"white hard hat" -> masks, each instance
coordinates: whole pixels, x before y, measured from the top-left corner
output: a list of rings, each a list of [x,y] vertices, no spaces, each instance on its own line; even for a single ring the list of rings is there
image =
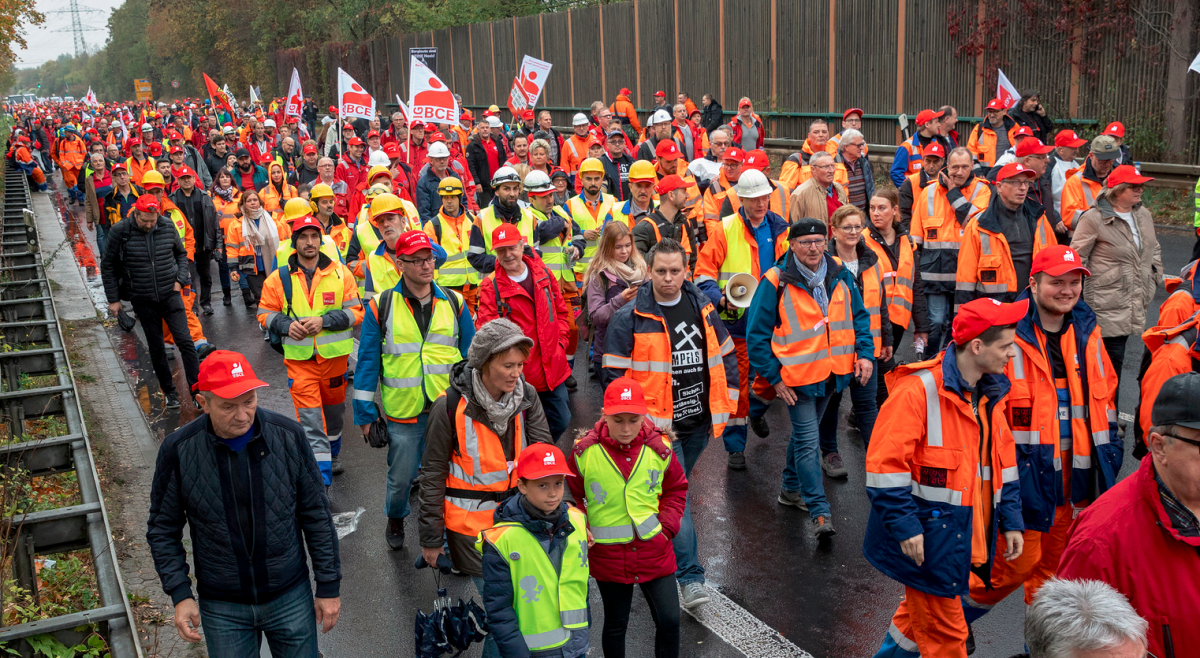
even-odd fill
[[[586,125],[590,122],[589,121],[586,115],[582,113],[576,113],[573,118],[573,126]]]
[[[540,170],[532,170],[526,176],[524,182],[524,187],[526,191],[534,194],[547,192],[551,190],[553,186],[549,177],[546,173]]]
[[[773,187],[765,175],[760,171],[752,169],[747,171],[743,171],[737,183],[737,194],[740,199],[756,198],[769,195],[773,191]]]
[[[669,123],[672,121],[670,114],[663,110],[656,110],[647,121],[647,126],[653,126],[662,123]]]
[[[277,127],[276,122],[272,119],[267,118],[264,122],[264,126],[267,127],[273,128]]]
[[[151,124],[147,123],[143,123],[141,126],[141,131],[145,132],[152,131],[153,131],[153,128]]]
[[[431,144],[428,150],[427,156],[432,158],[449,157],[450,153],[448,148],[444,142],[437,141]]]
[[[491,180],[491,187],[496,188],[505,183],[521,183],[520,177],[514,168],[506,165],[497,169]]]
[[[492,128],[499,128],[503,126],[503,124],[499,118],[494,116],[488,116],[487,119],[488,126]]]
[[[368,167],[373,167],[377,166],[390,167],[390,160],[386,154],[381,149],[376,151],[372,151],[368,159]]]

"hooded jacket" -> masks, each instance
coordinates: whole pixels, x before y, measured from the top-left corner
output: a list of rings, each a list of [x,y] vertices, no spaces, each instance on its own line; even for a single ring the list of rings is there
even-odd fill
[[[482,576],[482,558],[475,546],[476,537],[470,537],[446,530],[444,520],[446,482],[449,471],[450,456],[457,444],[454,410],[447,410],[447,396],[443,395],[433,402],[429,412],[419,478],[420,486],[420,503],[418,520],[419,540],[422,547],[441,548],[444,541],[448,543],[452,562],[457,569],[470,576]],[[465,360],[452,366],[449,388],[468,401],[463,414],[476,422],[484,424],[499,436],[506,460],[516,462],[518,455],[513,446],[515,424],[510,420],[503,433],[496,432],[485,409],[473,400],[472,369]],[[529,383],[522,379],[519,385],[524,386],[523,399],[516,413],[524,414],[524,435],[525,445],[539,442],[548,443],[551,439],[544,411],[536,391]]]

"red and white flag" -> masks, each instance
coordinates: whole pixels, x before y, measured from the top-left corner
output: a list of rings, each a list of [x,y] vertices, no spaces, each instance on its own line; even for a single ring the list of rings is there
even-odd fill
[[[507,104],[508,108],[515,116],[522,110],[535,106],[544,86],[549,73],[552,67],[551,63],[526,55],[523,59],[521,69],[513,84]]]
[[[406,124],[411,124],[411,121],[409,109],[400,97],[398,93],[395,95],[399,107],[399,111],[404,117]]]
[[[1000,99],[1004,104],[1006,109],[1014,107],[1020,99],[1020,95],[1015,86],[1009,80],[1002,71],[998,69],[998,77],[996,98]]]
[[[297,68],[293,68],[285,110],[285,116],[300,116],[303,104],[303,94]]]
[[[417,121],[455,125],[460,112],[457,101],[447,85],[430,69],[416,57],[412,57],[410,67],[410,101],[407,114],[408,123],[412,124]]]
[[[375,101],[371,95],[348,74],[339,67],[338,72],[338,93],[340,113],[343,120],[353,118],[373,119],[375,115]]]
[[[91,87],[89,86],[88,92],[83,99],[83,103],[90,106],[98,106],[99,104],[98,100]]]

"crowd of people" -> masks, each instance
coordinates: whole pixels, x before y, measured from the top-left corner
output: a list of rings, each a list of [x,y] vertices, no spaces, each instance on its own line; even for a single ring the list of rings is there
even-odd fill
[[[863,554],[906,592],[876,656],[966,656],[975,650],[970,624],[1022,586],[1031,656],[1183,656],[1200,643],[1193,606],[1200,598],[1200,340],[1195,258],[1177,277],[1164,271],[1142,176],[1117,121],[1089,140],[1051,121],[1033,91],[1008,110],[997,98],[963,141],[955,107],[921,110],[883,178],[876,180],[858,108],[810,123],[803,145],[776,168],[763,148],[768,127],[745,97],[730,118],[710,94],[697,106],[685,92],[640,115],[624,88],[611,105],[597,101],[561,134],[547,111],[524,110],[506,125],[496,105],[451,125],[410,122],[400,112],[366,121],[321,117],[309,98],[300,116],[285,116],[281,100],[227,114],[205,101],[7,108],[16,121],[7,154],[44,191],[53,169],[95,233],[109,309],[127,323],[126,300],[142,325],[166,407],[179,407],[167,352],[178,352],[200,417],[169,436],[160,451],[147,536],[181,636],[197,642],[202,618],[211,655],[253,656],[262,631],[276,655],[316,656],[316,618],[328,632],[338,618],[340,570],[328,496],[340,465],[347,396],[361,437],[386,453],[385,542],[394,551],[406,546],[405,519],[414,512],[422,559],[473,578],[491,626],[483,656],[583,656],[589,648],[588,576],[595,578],[604,607],[603,654],[623,657],[635,583],[650,604],[658,658],[680,655],[680,611],[709,603],[687,478],[711,440],[720,438],[729,470],[747,470],[748,431],[768,438],[770,408],[780,399],[791,425],[777,503],[805,512],[813,540],[828,543],[837,534],[823,479],[849,477],[838,449],[839,427],[852,427],[866,446],[866,492],[872,501]],[[235,284],[286,367],[297,422],[257,407],[258,381],[245,357],[208,344],[199,317],[211,315],[214,271],[227,307]],[[1146,342],[1135,421],[1127,428],[1117,414],[1126,347],[1134,334]],[[576,376],[596,378],[605,391],[603,416],[571,421]],[[181,538],[190,522],[199,600],[193,592]],[[1119,482],[1127,430],[1142,466]],[[1170,292],[1153,327],[1144,326],[1153,295],[1164,284]],[[896,358],[911,345],[916,362]]]

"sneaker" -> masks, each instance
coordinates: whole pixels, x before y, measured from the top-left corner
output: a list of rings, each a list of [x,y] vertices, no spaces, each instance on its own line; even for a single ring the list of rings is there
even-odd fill
[[[692,609],[711,601],[704,584],[699,582],[692,582],[681,585],[681,603],[684,608],[688,609]]]
[[[825,516],[819,516],[811,519],[811,532],[813,536],[819,540],[824,540],[830,538],[836,534],[836,532],[829,518]]]
[[[223,291],[223,297],[222,302],[223,306],[228,307],[232,306],[231,292],[227,290],[228,291]]]
[[[165,397],[165,409],[178,409],[181,405],[179,397],[176,392],[170,392]]]
[[[976,646],[973,630],[968,623],[968,636],[964,644],[966,655],[970,656],[975,652]]]
[[[213,308],[209,302],[202,302],[200,305],[204,315],[209,316],[213,315],[215,312]]]
[[[769,429],[768,424],[764,417],[760,416],[761,417],[749,417],[749,423],[751,428],[758,437],[763,438],[767,437],[769,434]]]
[[[790,492],[785,490],[781,490],[776,501],[780,504],[793,506],[806,512],[808,509],[800,492]]]
[[[826,455],[822,460],[822,468],[827,476],[834,478],[848,478],[848,472],[844,465],[839,453],[831,452]]]
[[[331,471],[333,475],[339,475],[344,472],[344,468],[340,460],[340,456],[333,456],[331,460]]]
[[[738,471],[746,469],[746,460],[742,451],[738,451],[729,453],[727,465],[729,470],[736,470]]]
[[[569,393],[576,393],[578,386],[576,379],[570,374],[564,383]]]
[[[390,550],[399,550],[403,548],[405,538],[404,519],[389,518],[385,533],[385,538]]]

